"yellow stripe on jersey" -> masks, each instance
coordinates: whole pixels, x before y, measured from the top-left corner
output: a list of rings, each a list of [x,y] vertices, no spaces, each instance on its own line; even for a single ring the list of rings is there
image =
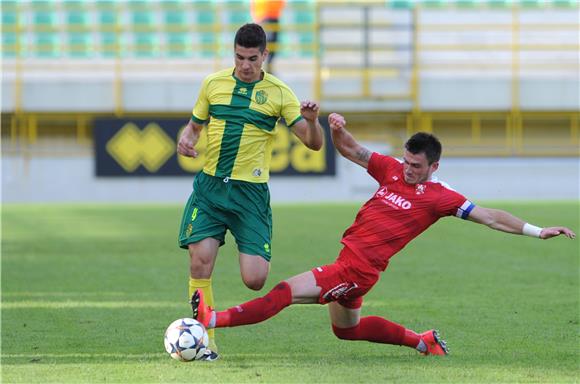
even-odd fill
[[[204,172],[210,175],[260,183],[269,180],[271,149],[277,120],[282,116],[290,126],[300,119],[300,103],[290,88],[277,78],[269,74],[264,74],[264,79],[251,83],[242,82],[233,75],[234,69],[230,68],[210,75],[205,79],[197,101],[192,113],[192,119],[199,124],[210,118],[207,131],[208,142]]]

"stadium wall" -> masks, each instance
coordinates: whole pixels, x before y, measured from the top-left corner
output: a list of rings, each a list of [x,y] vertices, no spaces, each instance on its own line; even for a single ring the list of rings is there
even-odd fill
[[[37,155],[32,157],[6,156],[2,157],[2,202],[7,203],[44,202],[121,202],[136,203],[149,202],[181,204],[185,202],[192,188],[193,177],[167,177],[95,178],[95,158],[90,155],[75,155],[43,157]],[[474,201],[490,200],[579,200],[579,158],[443,158],[436,176]],[[271,178],[270,186],[273,203],[302,202],[328,202],[365,201],[376,189],[376,182],[360,167],[339,156],[337,160],[336,176],[294,177],[279,176]],[[386,149],[379,144],[365,143],[369,147],[385,153]]]

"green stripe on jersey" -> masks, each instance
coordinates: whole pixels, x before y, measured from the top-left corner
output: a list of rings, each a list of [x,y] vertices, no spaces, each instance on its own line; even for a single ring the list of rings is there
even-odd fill
[[[210,105],[210,115],[219,119],[244,124],[250,123],[260,129],[270,132],[274,129],[279,118],[276,116],[271,116],[246,107],[238,107],[230,105]]]
[[[215,174],[220,177],[230,177],[232,172],[239,148],[244,127],[243,120],[235,119],[225,120],[224,131],[220,148],[220,152]],[[241,82],[236,79],[236,85],[233,91],[230,106],[233,110],[237,109],[239,110],[248,109],[251,102],[251,96],[255,85]]]

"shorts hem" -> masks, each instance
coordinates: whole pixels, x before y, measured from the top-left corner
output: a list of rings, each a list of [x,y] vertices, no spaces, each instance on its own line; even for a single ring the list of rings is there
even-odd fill
[[[241,253],[243,253],[252,256],[257,256],[263,258],[265,261],[270,262],[271,260],[271,256],[266,255],[250,250],[239,248],[238,247],[238,251]]]
[[[225,244],[225,240],[223,240],[214,236],[210,235],[204,235],[206,236],[201,236],[191,237],[179,242],[179,247],[183,249],[188,249],[188,245],[199,242],[207,238],[213,238],[219,241],[220,243],[219,245],[220,247]]]

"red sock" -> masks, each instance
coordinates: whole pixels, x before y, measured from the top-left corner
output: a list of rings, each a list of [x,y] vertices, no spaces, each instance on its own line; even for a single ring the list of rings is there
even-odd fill
[[[374,316],[362,317],[357,326],[349,328],[339,328],[333,325],[333,331],[338,338],[348,340],[364,340],[372,342],[408,346],[414,348],[418,345],[420,338],[415,332],[407,329],[400,325],[380,317]]]
[[[269,293],[262,297],[249,301],[245,303],[229,309],[225,311],[216,312],[216,328],[223,327],[231,327],[258,323],[266,320],[273,316],[292,303],[292,297],[290,285],[285,282],[281,282],[274,287]]]

